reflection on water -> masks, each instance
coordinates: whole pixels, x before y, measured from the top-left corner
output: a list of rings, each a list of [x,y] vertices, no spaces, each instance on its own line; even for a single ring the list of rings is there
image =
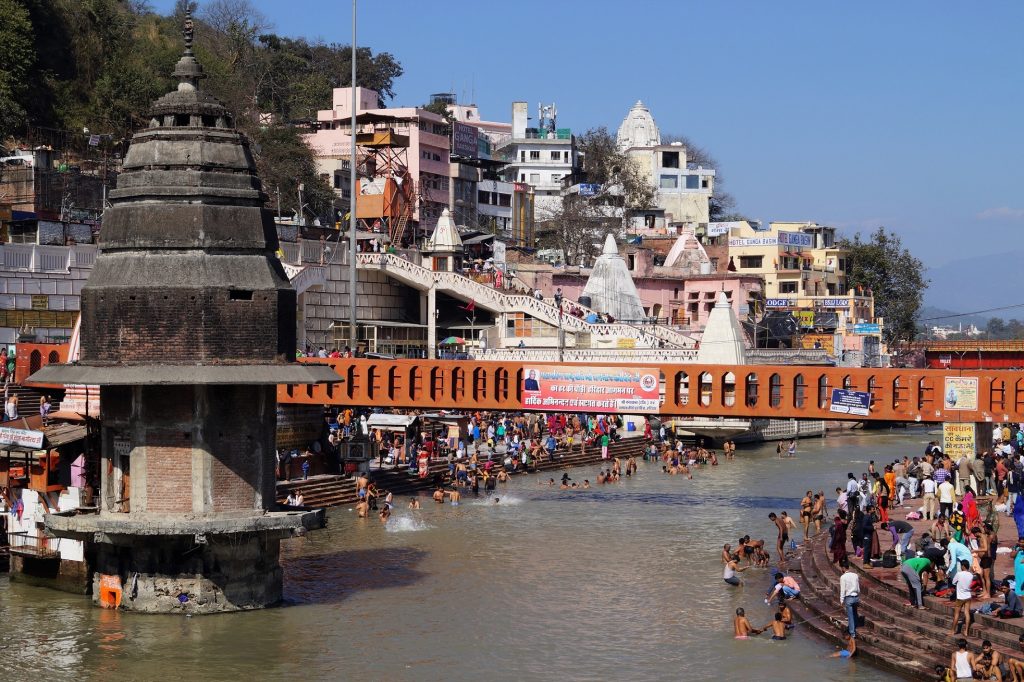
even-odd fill
[[[894,435],[871,435],[802,442],[797,459],[777,459],[773,446],[740,450],[736,461],[696,470],[692,481],[643,465],[632,479],[592,489],[558,490],[538,476],[516,477],[489,498],[465,498],[458,508],[423,499],[423,509],[411,511],[401,499],[387,525],[374,518],[358,520],[350,509],[331,510],[329,529],[283,543],[286,607],[257,612],[191,618],[120,613],[95,609],[84,598],[0,581],[0,680],[51,680],[114,679],[304,680],[325,679],[607,679],[623,676],[640,680],[887,680],[893,678],[868,666],[824,658],[832,649],[798,626],[792,640],[782,643],[759,639],[739,643],[731,638],[731,613],[741,605],[758,627],[772,615],[762,601],[769,570],[746,571],[744,587],[732,590],[722,583],[719,550],[745,533],[775,543],[768,511],[795,511],[806,489],[832,491],[859,462],[919,454],[928,434],[912,431]],[[597,466],[572,477],[596,479]]]

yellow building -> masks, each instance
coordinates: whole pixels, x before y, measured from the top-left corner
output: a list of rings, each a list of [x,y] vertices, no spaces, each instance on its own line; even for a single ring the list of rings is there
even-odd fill
[[[744,220],[728,223],[711,223],[708,229],[708,237],[727,237],[729,269],[744,274],[761,275],[765,281],[765,297],[803,296],[824,297],[842,295],[847,291],[846,272],[846,253],[835,245],[835,228],[808,222],[771,222],[766,230]]]
[[[873,294],[849,288],[847,279],[848,253],[836,245],[836,228],[811,222],[771,222],[765,230],[744,220],[727,223],[709,223],[705,239],[717,247],[726,249],[727,269],[742,274],[760,275],[764,280],[764,309],[751,312],[771,329],[773,337],[787,336],[795,347],[820,348],[837,355],[853,352],[869,355],[884,352],[880,344],[883,320],[875,317]]]

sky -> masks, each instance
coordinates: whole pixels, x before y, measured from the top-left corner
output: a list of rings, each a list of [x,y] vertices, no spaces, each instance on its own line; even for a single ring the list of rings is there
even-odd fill
[[[454,91],[461,101],[478,103],[483,119],[510,121],[512,100],[558,104],[558,126],[580,131],[604,125],[614,132],[633,103],[640,99],[649,107],[662,133],[682,134],[709,151],[718,162],[723,187],[737,198],[737,210],[754,219],[811,221],[838,226],[845,234],[865,233],[881,225],[898,233],[910,250],[931,268],[957,272],[957,262],[1024,247],[1024,133],[1023,42],[1024,2],[870,1],[857,2],[634,0],[554,0],[482,1],[360,0],[357,43],[394,54],[404,67],[392,106],[423,104],[431,93]],[[346,0],[251,0],[277,33],[348,44],[351,38],[351,4]],[[966,265],[959,306],[986,307],[990,284],[976,285]],[[151,0],[154,10],[169,12],[174,0]],[[941,306],[944,289],[940,285],[927,300]]]

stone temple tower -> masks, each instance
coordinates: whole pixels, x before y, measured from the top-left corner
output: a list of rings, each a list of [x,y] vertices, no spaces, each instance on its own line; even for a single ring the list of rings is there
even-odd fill
[[[275,455],[276,384],[339,381],[328,367],[295,364],[295,295],[276,256],[278,242],[246,138],[234,129],[231,113],[197,86],[204,74],[191,49],[191,20],[184,31],[186,48],[174,72],[180,85],[153,103],[148,129],[135,134],[103,223],[99,256],[82,294],[81,353],[77,364],[47,366],[33,377],[42,382],[100,385],[102,426],[101,490],[97,514],[46,515],[48,533],[94,542],[93,600],[139,611],[204,613],[265,607],[281,599],[280,539],[319,524],[314,513],[275,511]]]

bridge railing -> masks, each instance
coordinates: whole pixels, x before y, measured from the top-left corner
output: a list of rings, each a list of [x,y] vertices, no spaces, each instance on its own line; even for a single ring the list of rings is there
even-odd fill
[[[664,394],[660,414],[709,417],[832,419],[864,421],[934,422],[1024,421],[1024,373],[994,371],[956,373],[937,370],[750,365],[732,366],[654,362],[639,364],[615,362],[565,362],[556,366],[618,367],[659,372]],[[376,406],[390,408],[526,410],[522,388],[526,370],[539,367],[536,361],[425,360],[311,359],[307,361],[330,364],[339,375],[340,383],[278,387],[279,401],[292,403]],[[832,389],[844,389],[871,394],[867,415],[833,411]],[[945,399],[951,385],[967,388],[955,405]]]

